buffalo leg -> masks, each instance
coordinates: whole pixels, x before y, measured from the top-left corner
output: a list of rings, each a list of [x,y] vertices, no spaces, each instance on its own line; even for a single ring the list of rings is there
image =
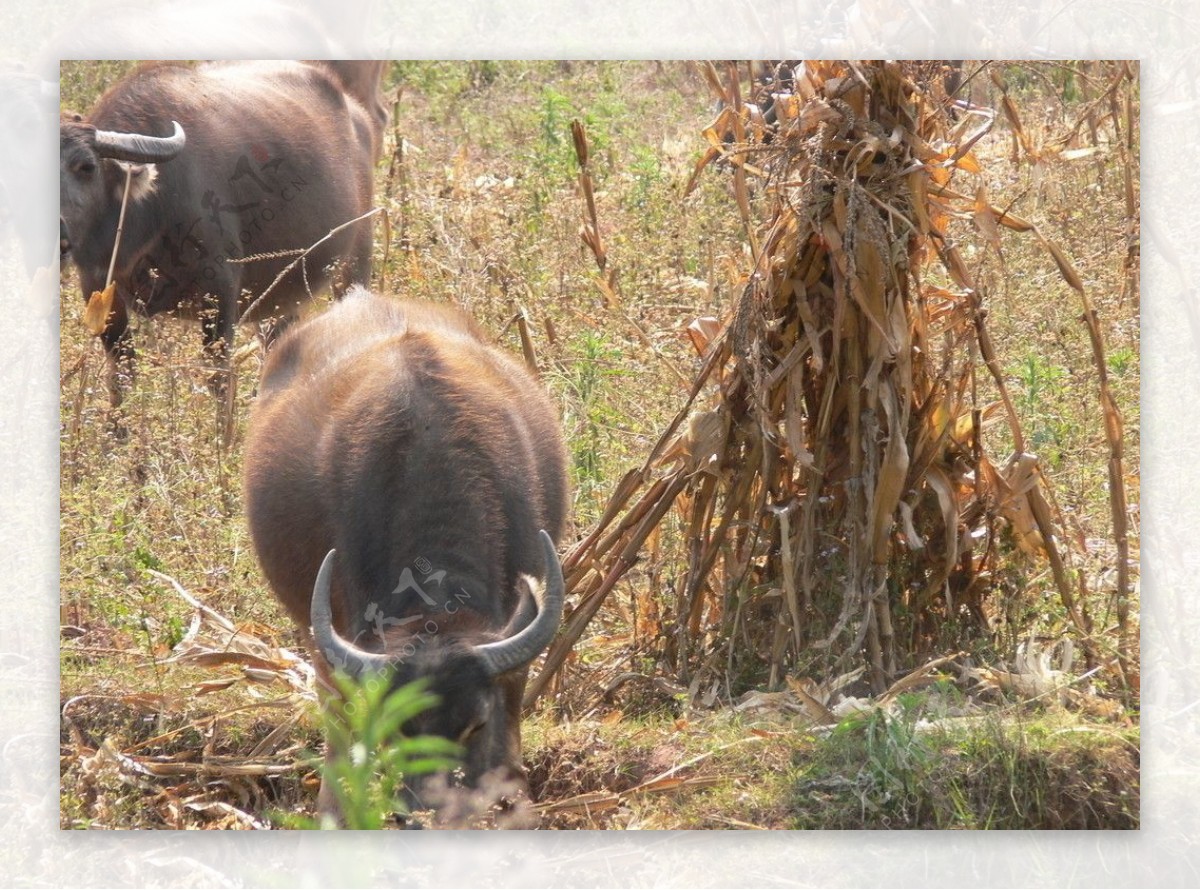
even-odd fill
[[[105,350],[107,362],[106,382],[111,408],[118,408],[123,401],[124,391],[132,382],[134,374],[134,354],[128,316],[124,301],[118,296],[114,301],[106,326],[100,337]]]
[[[223,298],[208,298],[201,313],[202,331],[204,351],[209,364],[212,369],[208,381],[209,390],[219,401],[223,401],[230,388],[231,374],[230,352],[234,338],[234,329],[236,321],[236,309],[232,309],[229,304],[233,301]]]

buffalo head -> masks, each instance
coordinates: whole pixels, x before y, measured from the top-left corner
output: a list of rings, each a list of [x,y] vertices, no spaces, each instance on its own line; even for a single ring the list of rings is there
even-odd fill
[[[64,116],[60,122],[60,253],[65,261],[73,244],[87,242],[95,245],[95,250],[113,249],[120,204],[124,197],[127,175],[130,179],[129,200],[136,202],[147,196],[152,190],[157,171],[153,165],[174,159],[184,148],[187,138],[179,122],[172,122],[173,130],[171,136],[161,137],[137,133],[123,133],[98,129],[78,116]],[[114,218],[114,207],[119,209]]]
[[[523,768],[515,761],[512,743],[521,716],[511,695],[513,682],[550,643],[560,624],[565,584],[554,544],[544,530],[538,536],[545,558],[545,583],[531,577],[520,577],[518,595],[524,604],[536,604],[537,614],[521,628],[522,613],[501,632],[499,639],[480,643],[476,635],[458,635],[445,617],[419,619],[409,631],[383,635],[370,650],[342,638],[332,625],[331,582],[337,551],[331,549],[323,562],[314,586],[311,611],[313,637],[322,660],[359,682],[380,681],[397,688],[420,678],[426,681],[427,689],[437,697],[438,705],[414,718],[401,729],[407,736],[432,735],[458,742],[463,748],[464,778],[473,787],[488,776],[501,780],[521,777]],[[424,783],[410,784],[405,795],[411,808],[424,809],[438,802],[424,798]]]

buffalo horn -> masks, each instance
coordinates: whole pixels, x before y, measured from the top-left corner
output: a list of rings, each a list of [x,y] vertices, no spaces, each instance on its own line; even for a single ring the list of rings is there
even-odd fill
[[[140,134],[109,131],[96,129],[94,146],[97,153],[102,157],[138,163],[154,163],[167,161],[178,155],[185,145],[186,137],[182,127],[177,121],[172,121],[174,131],[170,137],[157,137]]]
[[[341,638],[333,628],[331,600],[331,578],[336,550],[331,549],[326,556],[318,573],[313,592],[310,614],[314,639],[321,654],[332,667],[339,668],[355,679],[380,672],[389,667],[389,657],[363,650]]]
[[[548,645],[556,632],[561,620],[565,587],[561,566],[553,542],[544,529],[540,534],[546,569],[546,580],[538,614],[530,624],[509,638],[491,643],[480,645],[475,648],[490,675],[497,676],[528,664]]]

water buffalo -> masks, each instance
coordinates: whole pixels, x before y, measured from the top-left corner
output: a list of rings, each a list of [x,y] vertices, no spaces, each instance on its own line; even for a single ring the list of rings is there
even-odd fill
[[[442,703],[406,728],[412,733],[441,735],[465,745],[465,781],[476,787],[485,776],[524,783],[520,752],[520,708],[529,664],[550,641],[562,617],[563,577],[554,546],[563,530],[567,508],[565,453],[553,406],[535,379],[518,363],[489,344],[466,317],[446,308],[379,297],[357,287],[331,309],[285,334],[267,356],[247,435],[244,470],[245,502],[253,543],[269,585],[301,629],[311,628],[317,667],[327,678],[332,665],[360,678],[384,673],[396,686],[423,677]],[[409,788],[411,804],[429,803],[421,788]],[[321,808],[333,812],[332,791],[322,787]]]
[[[371,209],[374,165],[379,156],[386,111],[378,92],[383,62],[220,62],[194,66],[172,63],[144,65],[106,91],[88,116],[64,115],[60,123],[60,249],[78,265],[84,297],[105,287],[129,168],[132,172],[129,200],[113,276],[117,285],[115,301],[101,336],[111,358],[131,355],[128,328],[130,310],[147,315],[185,309],[200,316],[206,350],[220,363],[224,361],[237,321],[292,316],[313,291],[331,283],[337,294],[351,283],[369,280],[373,232],[369,221],[358,222],[328,239],[259,300],[299,251],[314,245],[336,227]],[[246,257],[283,254],[270,259],[238,262]]]

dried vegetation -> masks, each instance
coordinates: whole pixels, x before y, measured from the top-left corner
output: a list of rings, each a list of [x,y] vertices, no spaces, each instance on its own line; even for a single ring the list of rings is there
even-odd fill
[[[809,63],[745,65],[397,63],[397,120],[381,178],[380,287],[463,305],[538,368],[561,404],[573,461],[577,537],[563,558],[570,595],[564,629],[531,679],[527,766],[543,827],[1135,827],[1137,823],[1137,538],[1138,88],[1136,64]],[[108,434],[98,351],[80,328],[74,282],[63,278],[63,826],[255,828],[279,825],[281,812],[311,812],[317,777],[308,756],[320,745],[308,667],[256,572],[239,512],[237,445],[257,362],[252,352],[228,415],[213,418],[192,341],[167,319],[141,325],[146,368],[125,408],[123,442]],[[87,97],[86,79],[112,70],[65,65],[64,91]]]

